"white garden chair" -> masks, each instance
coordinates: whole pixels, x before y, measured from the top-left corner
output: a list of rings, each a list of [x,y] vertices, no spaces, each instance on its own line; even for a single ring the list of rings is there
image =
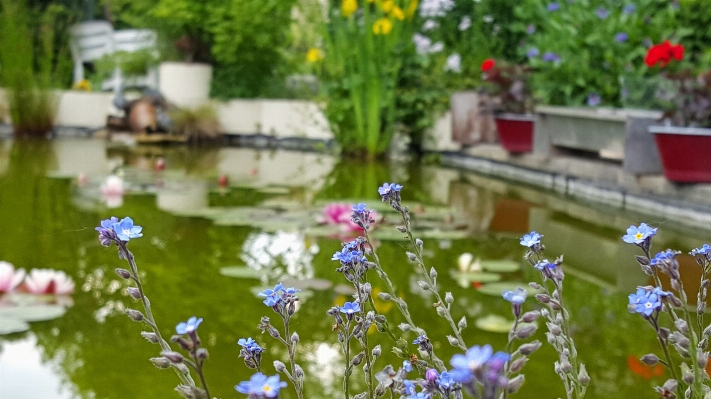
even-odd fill
[[[114,31],[112,25],[107,21],[88,21],[74,25],[71,29],[71,50],[74,63],[74,83],[84,80],[84,63],[95,61],[106,55],[119,51],[133,52],[144,49],[156,49],[157,41],[157,35],[155,31],[146,29],[135,29]],[[116,90],[121,84],[125,87],[146,87],[157,88],[158,79],[156,69],[151,67],[145,76],[133,77],[129,79],[123,79],[120,69],[116,68],[112,77],[102,82],[102,90]]]

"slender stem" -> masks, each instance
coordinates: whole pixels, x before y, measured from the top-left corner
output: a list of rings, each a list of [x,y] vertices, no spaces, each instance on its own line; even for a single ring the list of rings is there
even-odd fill
[[[521,319],[517,316],[513,325],[510,331],[507,346],[506,352],[510,354],[510,359],[506,362],[505,373],[504,375],[508,378],[510,372],[511,360],[513,359],[513,355],[511,352],[511,348],[515,339],[515,335],[514,335],[520,320]],[[508,395],[508,389],[505,388],[503,391],[503,399],[506,399]]]
[[[201,360],[196,359],[196,362],[198,362],[197,373],[201,381],[202,386],[206,393],[208,398],[213,398],[210,394],[210,392],[204,376],[203,369],[204,361],[199,361]]]
[[[345,329],[345,336],[344,341],[345,345],[344,354],[345,352],[346,365],[344,371],[344,387],[345,399],[350,399],[349,392],[349,379],[350,357],[350,341],[351,337],[350,328],[350,319],[347,319]]]
[[[284,323],[285,335],[284,342],[288,349],[291,371],[291,379],[294,384],[297,394],[298,399],[303,399],[303,395],[301,381],[296,375],[296,368],[294,348],[293,342],[289,333],[289,318],[288,313],[286,316],[282,315]]]
[[[675,380],[679,381],[677,376],[675,367],[673,363],[665,341],[661,336],[659,332],[659,327],[656,316],[649,319],[649,320],[655,330],[659,342],[662,347],[666,360],[667,365],[672,375]]]
[[[169,344],[163,339],[152,312],[150,302],[144,292],[138,272],[137,264],[133,255],[128,249],[125,242],[118,240],[117,245],[122,255],[127,261],[131,270],[132,277],[135,282],[138,289],[143,307],[146,314],[145,319],[147,323],[153,330],[156,335],[158,342],[161,347],[162,351],[170,351],[172,350]],[[186,384],[190,386],[195,386],[195,383],[189,373],[183,374],[177,367],[173,366],[173,368],[183,384]]]

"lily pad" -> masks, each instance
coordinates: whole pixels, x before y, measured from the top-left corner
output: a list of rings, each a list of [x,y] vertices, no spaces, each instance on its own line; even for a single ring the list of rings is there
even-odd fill
[[[501,279],[501,275],[495,273],[481,272],[462,272],[455,270],[450,270],[450,274],[453,279],[458,281],[463,280],[469,282],[474,282],[489,283],[498,281]]]
[[[257,191],[265,194],[278,195],[283,195],[290,194],[290,189],[286,187],[270,186],[266,187],[264,187],[256,188]]]
[[[499,315],[495,315],[491,314],[483,317],[478,318],[475,322],[476,327],[480,329],[488,332],[499,333],[508,333],[513,325],[514,321]]]
[[[355,289],[352,285],[340,284],[339,284],[334,287],[334,292],[338,294],[345,295],[351,295],[355,293]]]
[[[519,287],[523,288],[527,291],[528,295],[533,295],[539,292],[534,289],[527,284],[522,282],[512,282],[508,281],[506,282],[495,282],[486,284],[477,290],[484,295],[501,296],[503,291],[506,290],[512,291]]]
[[[29,324],[22,320],[12,317],[0,316],[0,335],[13,334],[11,333],[23,332],[29,330]]]
[[[251,279],[256,279],[260,278],[263,273],[263,271],[256,270],[245,266],[231,266],[229,267],[224,267],[220,268],[220,274],[224,276],[236,278]]]
[[[14,318],[22,321],[29,322],[52,320],[62,316],[66,311],[64,307],[59,305],[38,305],[34,306],[20,306],[0,307],[0,317]]]
[[[520,265],[518,262],[511,260],[482,260],[480,263],[482,268],[487,271],[497,273],[515,272],[520,270]]]
[[[306,279],[302,280],[289,278],[281,281],[285,287],[293,287],[304,290],[307,289],[312,289],[320,291],[330,289],[333,283],[324,279],[316,278]]]

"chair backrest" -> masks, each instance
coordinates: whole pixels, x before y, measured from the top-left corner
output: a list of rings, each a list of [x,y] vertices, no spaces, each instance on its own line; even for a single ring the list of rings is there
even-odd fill
[[[118,30],[113,32],[113,39],[114,51],[122,51],[131,52],[144,49],[155,49],[157,42],[157,35],[155,31],[148,29],[128,29],[126,30]]]
[[[98,20],[83,22],[75,25],[70,28],[72,55],[75,61],[91,61],[96,60],[107,54],[111,54],[114,52],[113,37],[113,27],[111,22]]]

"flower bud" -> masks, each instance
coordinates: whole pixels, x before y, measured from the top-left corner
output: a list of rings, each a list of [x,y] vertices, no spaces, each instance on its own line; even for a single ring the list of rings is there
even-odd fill
[[[451,304],[455,301],[454,300],[453,296],[451,292],[446,292],[445,297],[445,302],[449,304]]]
[[[359,365],[362,361],[364,357],[364,353],[363,352],[359,352],[351,361],[351,365],[355,366]]]
[[[520,339],[524,339],[528,338],[536,332],[537,328],[535,325],[528,325],[518,329],[515,333],[515,336]]]
[[[413,262],[417,261],[417,258],[415,254],[408,252],[406,254],[409,260]]]
[[[519,358],[513,361],[510,366],[510,371],[515,373],[521,371],[525,365],[529,358],[525,357],[519,357]]]
[[[170,360],[165,357],[154,357],[149,359],[153,364],[156,367],[160,369],[165,369],[169,368],[171,364]]]
[[[659,336],[663,339],[668,339],[671,333],[671,332],[668,328],[664,327],[660,327],[658,332]]]
[[[380,356],[382,351],[381,347],[380,345],[376,345],[372,350],[372,356],[374,359]]]
[[[385,387],[381,384],[379,384],[376,388],[375,393],[376,397],[379,397],[385,395],[387,388]],[[362,396],[364,397],[364,398],[368,396],[366,395]],[[365,393],[366,392],[362,393],[365,394]]]
[[[530,311],[523,314],[522,319],[523,322],[530,323],[536,320],[541,314],[539,311]]]
[[[457,325],[460,331],[467,327],[467,323],[466,318],[467,317],[463,316],[458,323],[458,325]]]
[[[702,348],[698,348],[697,351],[697,361],[700,368],[705,369],[706,365],[707,365],[709,353],[708,352],[704,352]]]
[[[535,297],[540,303],[548,303],[550,302],[550,298],[548,295],[544,294],[536,294]]]
[[[196,352],[196,356],[197,358],[202,360],[206,360],[209,356],[207,349],[203,348],[199,348]]]
[[[689,388],[686,389],[684,395],[685,395],[685,399],[691,399],[692,395],[692,391],[690,386]],[[693,379],[693,374],[692,377]]]
[[[439,316],[444,317],[447,315],[447,309],[442,306],[437,306],[436,308],[436,312]]]
[[[438,275],[433,266],[430,270],[429,275],[432,280],[436,279]]]
[[[279,338],[280,336],[279,332],[274,326],[270,325],[268,325],[267,328],[267,330],[270,335],[271,336],[275,338]]]
[[[300,339],[299,335],[295,332],[294,332],[291,337],[291,341],[294,343],[298,343]]]
[[[542,345],[540,341],[537,340],[532,342],[523,344],[518,349],[520,353],[527,356],[539,349]]]
[[[388,301],[392,299],[391,295],[387,293],[383,292],[379,292],[381,293],[378,293],[378,297],[382,300]]]
[[[586,386],[590,383],[590,378],[587,372],[584,364],[580,364],[580,370],[578,376],[578,381],[579,381],[581,385]]]
[[[429,290],[430,288],[429,284],[423,281],[417,281],[418,286],[424,290]]]
[[[276,371],[279,373],[281,373],[285,372],[286,368],[285,364],[282,362],[278,360],[275,360],[273,363],[274,366]]]
[[[557,325],[552,323],[546,323],[547,326],[550,333],[557,336],[561,334],[562,333],[562,329]]]
[[[572,371],[572,369],[573,369],[571,364],[567,358],[563,358],[562,362],[560,364],[561,370],[566,373]]]
[[[687,371],[682,374],[682,379],[685,383],[689,384],[693,384],[695,378],[693,373],[689,371]]]
[[[300,365],[296,364],[294,364],[294,377],[299,380],[304,378],[304,372]]]
[[[548,318],[550,314],[550,313],[547,308],[546,310],[545,308],[540,310],[541,316],[545,317],[543,318]]]
[[[119,277],[124,278],[122,279],[127,279],[131,278],[131,275],[129,271],[125,269],[121,268],[116,268],[115,271]]]
[[[437,370],[431,368],[427,370],[425,375],[425,379],[430,382],[434,382],[439,376],[439,372],[438,374]]]
[[[674,323],[679,332],[681,332],[683,334],[688,334],[688,325],[686,321],[682,319],[676,319]]]
[[[415,245],[419,248],[422,249],[423,245],[423,241],[420,239],[418,237],[415,241]]]
[[[557,341],[555,336],[549,332],[546,333],[547,342],[551,345],[555,345]]]
[[[295,302],[290,302],[287,309],[288,313],[290,316],[294,314],[295,312]]]
[[[141,299],[141,297],[142,297],[139,289],[134,287],[128,287],[126,290],[126,291],[129,295],[135,299]]]
[[[525,380],[525,379],[524,375],[520,374],[514,378],[509,380],[506,387],[509,393],[514,393],[518,391],[521,387]]]
[[[178,364],[183,362],[184,358],[180,353],[172,351],[163,351],[165,352],[161,352],[161,355],[169,360],[173,363],[174,363]]]
[[[405,323],[401,323],[397,326],[404,332],[409,332],[411,330],[411,326],[409,324]]]
[[[649,353],[645,355],[640,358],[641,362],[649,366],[653,366],[657,364],[659,362],[659,358],[654,354]]]
[[[539,284],[535,282],[530,282],[529,285],[531,287],[534,289],[539,290],[541,290],[543,287]]]
[[[447,339],[450,345],[456,347],[459,345],[459,342],[457,338],[450,335],[447,335]]]
[[[144,318],[143,314],[139,311],[134,309],[127,308],[125,311],[129,318],[134,321],[139,322],[143,320]]]
[[[152,332],[142,331],[141,334],[148,342],[156,344],[157,342],[158,344],[158,339],[156,334]]]
[[[404,233],[406,233],[407,230],[405,226],[396,226],[396,228],[399,232]]]

